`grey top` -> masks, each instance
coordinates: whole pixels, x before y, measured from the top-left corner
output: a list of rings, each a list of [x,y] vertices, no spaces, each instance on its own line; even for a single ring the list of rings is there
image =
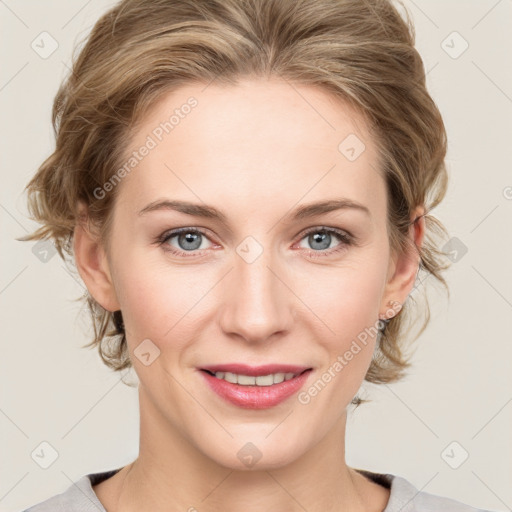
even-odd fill
[[[478,509],[449,498],[439,496],[420,491],[404,478],[390,474],[383,474],[357,469],[357,471],[378,484],[390,489],[390,497],[384,512],[491,512],[482,509]],[[91,487],[112,476],[122,468],[109,471],[89,474],[82,477],[74,483],[64,492],[32,506],[22,512],[107,512]]]

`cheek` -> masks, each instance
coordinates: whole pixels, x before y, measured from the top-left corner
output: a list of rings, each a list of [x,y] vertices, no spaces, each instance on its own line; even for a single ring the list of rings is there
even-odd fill
[[[173,266],[160,256],[157,261],[149,257],[147,252],[135,250],[121,254],[117,261],[115,287],[121,307],[129,341],[131,336],[133,343],[148,338],[158,345],[174,340],[166,350],[180,348],[176,343],[187,338],[185,330],[194,314],[194,308],[211,286],[205,282],[203,273],[192,271],[190,266]]]
[[[371,268],[350,269],[345,268],[343,272],[339,272],[337,281],[327,285],[327,293],[323,294],[313,309],[329,328],[322,327],[322,334],[316,331],[316,340],[325,353],[324,364],[319,370],[316,380],[298,396],[299,403],[304,405],[313,404],[320,409],[330,410],[335,415],[347,406],[360,388],[372,360],[378,333],[378,315],[383,283],[382,268],[376,264]]]
[[[346,405],[357,392],[371,363],[377,339],[379,323],[378,319],[381,299],[386,277],[386,260],[375,255],[366,259],[364,264],[358,261],[325,275],[322,279],[315,279],[316,287],[303,289],[314,304],[311,308],[323,321],[321,329],[322,335],[316,330],[316,338],[325,353],[325,365],[320,372],[319,378],[321,382],[316,383],[310,394],[307,389],[302,403],[315,400],[318,406],[327,406],[336,404],[335,410]],[[328,388],[326,393],[319,393],[324,386]]]
[[[382,261],[374,260],[364,265],[360,263],[351,267],[345,267],[320,277],[315,278],[315,287],[304,288],[306,295],[314,305],[311,309],[316,312],[320,318],[325,319],[325,323],[336,335],[337,339],[350,339],[366,328],[377,325],[381,301],[385,283],[386,269]]]
[[[165,342],[167,350],[179,350],[194,333],[188,331],[207,314],[204,309],[209,301],[203,301],[218,279],[217,273],[201,266],[195,272],[193,264],[180,265],[169,261],[155,250],[149,256],[147,248],[132,247],[121,240],[116,246],[124,248],[115,252],[114,278],[117,295],[120,302],[129,342],[136,343],[148,338],[162,348]],[[302,270],[290,276],[295,283],[295,292],[307,306],[300,317],[303,326],[310,327],[313,321],[318,327],[315,337],[331,355],[343,354],[354,340],[377,324],[381,296],[385,282],[386,260],[375,244],[373,250],[362,251],[357,257],[349,258],[337,268],[311,264],[311,269],[307,274]],[[372,339],[368,339],[368,344],[372,346]],[[312,278],[315,284],[311,286]]]

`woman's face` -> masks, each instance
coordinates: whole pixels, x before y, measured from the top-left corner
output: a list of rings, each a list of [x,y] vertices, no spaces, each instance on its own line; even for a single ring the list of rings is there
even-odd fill
[[[113,283],[112,294],[123,313],[131,359],[140,382],[141,412],[152,417],[150,424],[186,440],[191,448],[224,466],[243,468],[245,455],[260,454],[259,467],[279,467],[297,458],[338,427],[340,416],[356,394],[370,364],[375,345],[379,314],[389,311],[388,300],[402,301],[408,296],[403,284],[392,280],[395,268],[390,252],[386,222],[386,192],[375,147],[360,116],[318,89],[278,81],[246,80],[236,86],[188,85],[167,95],[148,113],[131,143],[129,154],[136,150],[137,164],[120,180],[114,212],[107,266]],[[238,393],[234,385],[222,381],[230,400],[214,391],[204,367],[229,364],[258,365],[295,365],[306,369],[301,387],[285,399],[276,384],[256,388],[255,395]],[[360,206],[310,208],[313,203],[349,201]],[[172,209],[171,201],[198,205]],[[223,216],[202,215],[203,209]]]

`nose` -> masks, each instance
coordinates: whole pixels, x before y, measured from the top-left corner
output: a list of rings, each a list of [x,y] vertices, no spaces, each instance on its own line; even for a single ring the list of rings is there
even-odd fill
[[[264,250],[257,259],[251,262],[234,253],[234,267],[223,280],[223,286],[221,291],[222,303],[220,314],[220,325],[225,334],[232,337],[237,336],[249,343],[261,343],[290,331],[293,323],[294,309],[294,293],[289,289],[290,285],[284,265],[280,265],[270,250]]]

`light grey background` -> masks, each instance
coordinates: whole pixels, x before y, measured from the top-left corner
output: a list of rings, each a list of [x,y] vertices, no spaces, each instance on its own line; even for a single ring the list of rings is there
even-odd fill
[[[417,45],[426,65],[429,89],[444,116],[449,138],[448,166],[451,178],[447,199],[434,212],[468,249],[447,274],[452,298],[432,291],[432,324],[418,340],[413,369],[405,380],[395,385],[367,388],[374,403],[360,407],[349,419],[347,430],[347,461],[351,466],[401,475],[426,492],[448,496],[482,508],[504,511],[512,508],[512,341],[511,337],[512,287],[512,171],[512,73],[511,0],[406,0],[405,4],[413,16],[417,33]],[[52,152],[54,141],[50,122],[51,104],[59,84],[67,71],[74,45],[113,2],[102,0],[76,1],[0,0],[2,64],[0,78],[2,185],[0,189],[1,245],[0,257],[1,365],[0,426],[1,430],[0,511],[17,511],[62,491],[84,474],[119,467],[132,461],[138,453],[138,406],[136,389],[125,386],[120,377],[103,366],[96,351],[79,348],[89,340],[88,318],[73,299],[83,294],[82,284],[67,272],[57,254],[45,263],[32,252],[35,243],[14,240],[37,226],[27,219],[22,190],[41,162]],[[40,34],[46,30],[59,44],[55,52],[44,59],[30,46],[34,40],[43,52]],[[58,452],[58,458],[45,470],[35,461],[45,440]],[[455,466],[466,450],[470,457],[455,470],[446,461]],[[470,46],[456,58],[464,43],[455,30]]]

